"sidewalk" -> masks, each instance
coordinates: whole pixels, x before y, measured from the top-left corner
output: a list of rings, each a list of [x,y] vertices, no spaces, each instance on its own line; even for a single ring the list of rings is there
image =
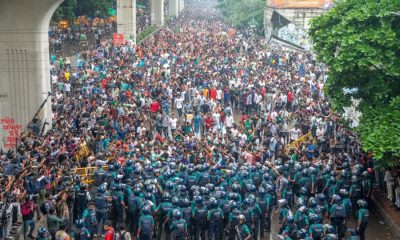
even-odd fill
[[[398,239],[400,239],[400,211],[396,210],[396,208],[392,206],[390,202],[386,200],[384,193],[379,190],[375,188],[372,194],[372,199],[374,202],[375,208],[383,218],[393,231],[393,232],[397,238]]]

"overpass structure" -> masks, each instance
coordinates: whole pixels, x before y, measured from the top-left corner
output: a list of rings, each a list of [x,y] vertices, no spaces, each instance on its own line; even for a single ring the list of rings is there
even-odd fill
[[[0,0],[0,148],[13,148],[21,131],[37,116],[42,123],[47,122],[47,127],[51,126],[52,122],[51,99],[50,93],[51,89],[49,69],[49,51],[48,30],[51,18],[54,12],[64,0]],[[123,34],[126,39],[132,39],[135,43],[136,35],[136,0],[117,0],[117,32]],[[152,24],[161,27],[164,23],[164,0],[151,0]],[[176,18],[184,8],[184,0],[169,0],[169,14]]]
[[[292,23],[299,29],[305,32],[307,32],[309,28],[309,20],[323,13],[329,9],[333,5],[333,0],[268,0],[266,4],[264,15],[264,22],[265,36],[268,41],[272,39],[273,36],[277,36],[278,30]]]

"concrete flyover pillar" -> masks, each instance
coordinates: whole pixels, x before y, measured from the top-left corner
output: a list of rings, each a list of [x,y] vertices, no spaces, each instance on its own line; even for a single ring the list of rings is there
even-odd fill
[[[136,42],[136,0],[117,0],[117,32],[124,35],[125,40],[129,40],[130,39],[135,42]]]
[[[179,2],[179,12],[182,12],[184,9],[184,0],[178,0]]]
[[[158,27],[162,27],[164,24],[164,0],[151,0],[151,24],[156,26]]]
[[[169,0],[169,14],[174,17],[178,17],[179,15],[179,0]]]
[[[5,147],[12,148],[20,133],[31,121],[51,90],[49,67],[49,48],[48,31],[50,20],[57,7],[61,4],[63,0],[42,0],[38,1],[26,0],[0,0],[0,148]],[[51,101],[50,97],[38,114],[38,116],[42,123],[48,122],[50,127],[52,122]]]

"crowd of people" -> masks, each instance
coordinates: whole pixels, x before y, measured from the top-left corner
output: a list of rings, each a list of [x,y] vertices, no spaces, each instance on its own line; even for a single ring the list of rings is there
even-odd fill
[[[9,237],[22,223],[24,239],[54,240],[83,239],[200,239],[265,239],[271,231],[281,239],[364,239],[369,217],[368,209],[374,177],[372,155],[362,152],[356,136],[342,126],[324,96],[323,87],[325,78],[323,65],[315,61],[312,53],[296,52],[265,48],[264,40],[239,34],[231,36],[225,34],[228,30],[217,10],[213,8],[215,1],[185,2],[185,9],[181,16],[170,23],[139,46],[114,46],[109,42],[104,42],[92,50],[80,52],[77,64],[54,60],[51,65],[53,122],[50,131],[42,133],[42,124],[39,119],[32,122],[21,136],[15,151],[2,151],[1,159],[2,178],[0,240]],[[92,182],[73,170],[81,167],[96,167]],[[40,218],[47,218],[46,224],[38,227]]]

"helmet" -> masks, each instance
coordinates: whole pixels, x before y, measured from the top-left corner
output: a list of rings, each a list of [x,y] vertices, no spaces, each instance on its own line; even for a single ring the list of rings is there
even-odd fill
[[[361,208],[366,208],[368,205],[367,201],[364,200],[364,199],[360,199],[357,201],[357,205]]]
[[[307,208],[306,206],[302,206],[297,210],[302,213],[306,213],[308,209]]]
[[[312,223],[316,223],[320,221],[320,217],[316,214],[312,213],[309,215],[309,218]]]
[[[126,166],[132,166],[133,164],[133,160],[132,159],[128,159],[126,162]]]
[[[294,220],[293,216],[289,215],[286,219],[288,223],[293,223],[294,221]]]
[[[233,185],[232,183],[231,189],[232,187],[232,192],[239,192],[239,188],[240,188],[238,184],[234,183]]]
[[[307,237],[308,235],[308,233],[306,229],[300,229],[299,232],[300,238],[303,239]]]
[[[218,205],[218,201],[214,198],[212,198],[214,197],[210,198],[210,204],[211,208],[216,208]]]
[[[49,232],[47,228],[43,227],[41,227],[38,231],[38,235],[42,237],[45,237],[49,235]]]
[[[190,200],[187,198],[183,198],[181,202],[182,203],[182,207],[189,207],[191,204]]]
[[[179,197],[175,196],[172,198],[172,204],[175,206],[179,206],[180,205],[180,201]]]
[[[357,183],[358,181],[358,180],[357,176],[353,175],[351,178],[351,182],[353,183]]]
[[[114,166],[115,170],[119,170],[121,166],[121,165],[118,161],[114,163]]]
[[[144,205],[142,209],[142,213],[146,215],[151,214],[151,206],[147,204],[145,205]]]
[[[309,198],[308,202],[308,206],[311,208],[313,208],[317,206],[317,203],[314,197],[310,197],[312,198]]]
[[[269,181],[270,177],[268,173],[264,173],[263,178],[265,181]]]
[[[336,203],[340,203],[342,199],[341,198],[339,195],[335,194],[332,196],[332,199],[335,204]]]
[[[259,195],[263,196],[268,192],[264,189],[266,188],[260,187],[258,191]]]
[[[185,193],[186,191],[186,186],[182,185],[178,185],[177,188],[178,191],[182,193]]]
[[[107,187],[106,183],[104,183],[100,185],[97,189],[99,193],[105,193],[106,191],[106,185]]]
[[[347,230],[351,236],[356,236],[357,234],[355,229],[353,228],[348,228]]]
[[[135,187],[133,190],[134,193],[137,197],[142,191],[143,190],[139,187]]]
[[[245,221],[246,218],[245,217],[243,214],[241,214],[238,216],[239,220],[241,220]]]
[[[206,188],[207,188],[211,191],[213,191],[215,189],[215,185],[212,183],[208,183],[206,184]]]
[[[80,184],[80,188],[82,189],[86,189],[88,186],[89,185],[83,182],[81,183]]]
[[[253,184],[247,184],[246,187],[249,192],[255,192],[256,190],[256,186]]]
[[[81,219],[77,219],[75,222],[76,228],[82,228],[84,225],[84,221]]]
[[[169,181],[166,183],[166,188],[169,190],[173,190],[175,185],[173,182]]]
[[[333,233],[333,234],[335,233],[335,229],[332,225],[328,224],[324,224],[324,230],[325,234],[329,234]]]
[[[108,167],[108,171],[110,171],[110,172],[115,170],[115,169],[114,165],[110,164]]]
[[[308,176],[308,172],[307,169],[303,169],[302,171],[302,175],[303,177],[307,177]]]
[[[178,220],[181,219],[181,215],[182,216],[180,211],[178,209],[174,209],[173,212],[173,217]]]
[[[205,187],[201,187],[200,190],[200,192],[204,195],[209,195],[210,194],[210,190],[209,189]]]
[[[318,197],[319,201],[325,201],[325,195],[323,193],[319,193],[318,195],[317,193],[317,199]]]
[[[346,189],[340,189],[339,193],[341,197],[347,197],[349,193],[348,192]]]
[[[329,180],[331,184],[336,184],[336,178],[332,176],[332,178],[331,176]]]
[[[200,196],[196,196],[195,195],[194,200],[197,204],[202,204],[203,202],[203,198]]]
[[[303,195],[308,193],[308,192],[307,188],[303,187],[301,187],[300,192],[300,194],[304,194]]]
[[[147,192],[145,195],[145,199],[148,200],[153,200],[153,194],[151,192]]]
[[[288,205],[288,201],[285,199],[281,199],[277,201],[279,202],[277,203],[279,203],[281,207],[287,206]]]
[[[272,185],[270,184],[268,184],[265,186],[266,192],[270,193],[273,192],[274,189]]]

